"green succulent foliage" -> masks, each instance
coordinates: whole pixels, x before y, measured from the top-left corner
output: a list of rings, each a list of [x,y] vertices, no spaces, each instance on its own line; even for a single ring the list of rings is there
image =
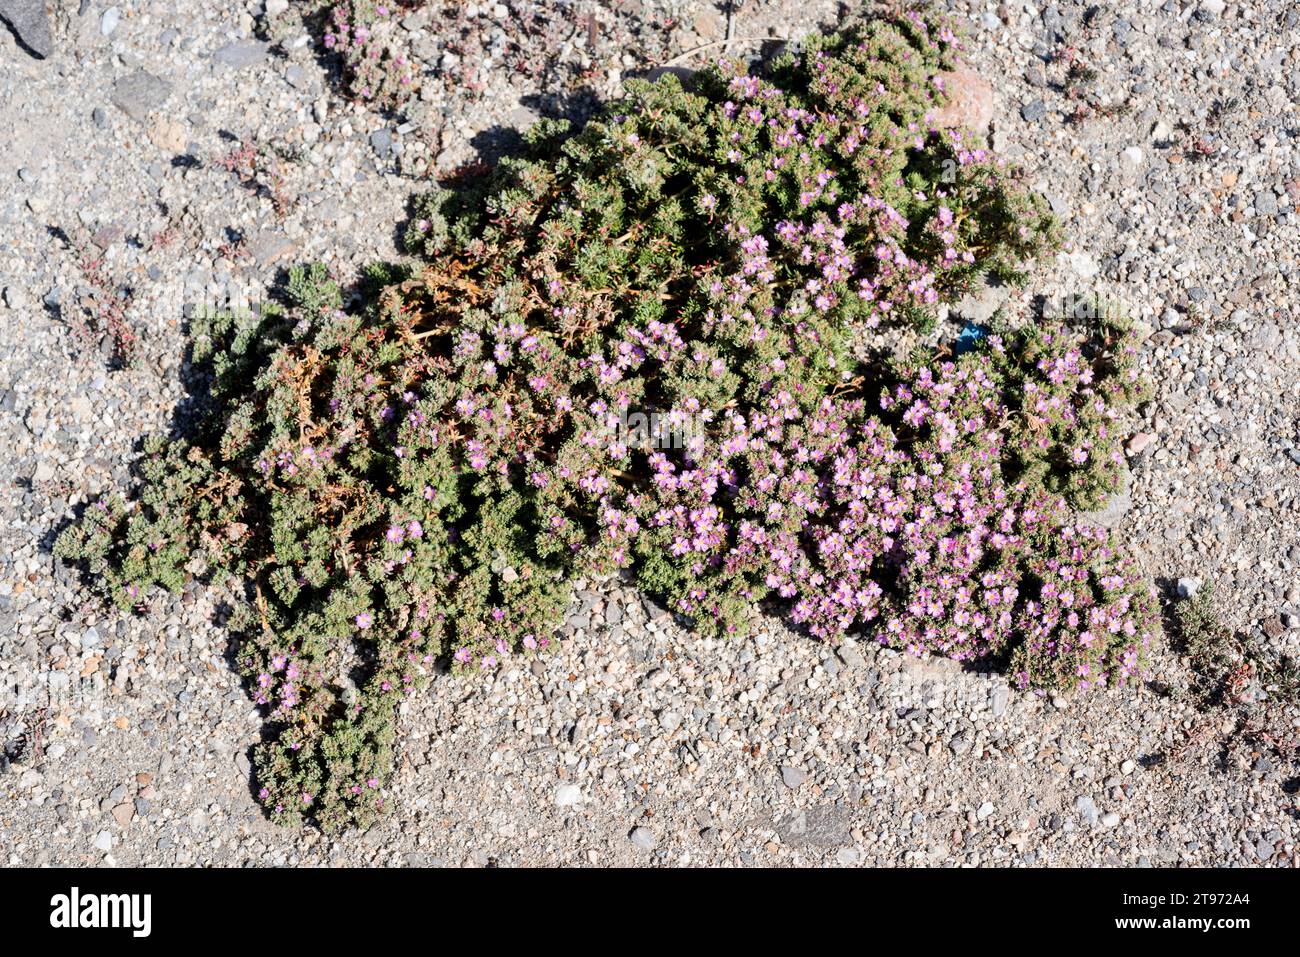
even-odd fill
[[[416,198],[404,244],[422,262],[371,266],[362,278],[360,307],[345,310],[339,286],[319,264],[291,271],[284,306],[195,319],[192,357],[210,373],[204,418],[188,441],[150,440],[133,502],[112,495],[92,504],[58,539],[58,555],[85,564],[118,603],[146,609],[153,586],[177,590],[192,576],[234,584],[245,599],[231,622],[240,669],[273,730],[255,756],[258,796],[276,821],[364,827],[383,811],[396,753],[398,708],[442,663],[461,673],[492,672],[506,656],[545,652],[577,578],[624,569],[704,630],[740,632],[762,598],[784,597],[760,562],[737,547],[742,520],[806,545],[822,531],[768,516],[781,493],[799,499],[806,476],[827,468],[781,458],[785,447],[834,451],[850,432],[878,435],[898,482],[911,481],[889,447],[913,442],[909,455],[939,456],[899,424],[869,416],[866,401],[923,374],[862,357],[871,330],[934,322],[937,309],[986,272],[1012,277],[1058,240],[1042,199],[965,131],[935,129],[929,119],[945,102],[934,75],[956,66],[956,38],[944,23],[906,12],[858,23],[754,72],[725,62],[684,85],[675,76],[627,83],[627,95],[582,129],[544,120],[529,131],[524,150],[471,185]],[[997,383],[1023,442],[981,444],[1020,499],[1089,501],[1114,486],[1115,412],[1138,395],[1127,338],[1108,332],[1087,346],[1063,325],[1007,335],[951,373]],[[772,423],[779,468],[725,444],[758,421]],[[631,410],[651,414],[684,439],[663,447],[626,434]],[[683,551],[678,520],[709,524],[716,508],[717,554]],[[1063,680],[1060,665],[1040,668],[1032,656],[1017,670],[1043,684]],[[744,496],[766,474],[779,491]],[[1033,581],[1048,581],[1059,567],[1044,565]],[[692,497],[702,489],[718,500],[703,507]]]

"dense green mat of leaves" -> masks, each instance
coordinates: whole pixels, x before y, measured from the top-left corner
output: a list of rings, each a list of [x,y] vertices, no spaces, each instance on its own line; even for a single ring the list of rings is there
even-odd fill
[[[548,648],[575,578],[622,570],[701,630],[742,634],[764,602],[810,634],[833,642],[850,631],[901,649],[1002,663],[1021,686],[1110,685],[1138,674],[1154,628],[1150,590],[1100,530],[1074,525],[1074,507],[1093,507],[1114,487],[1121,465],[1119,416],[1140,396],[1131,331],[1115,316],[1080,330],[1045,320],[975,332],[975,348],[890,360],[889,343],[934,324],[940,308],[989,271],[1007,279],[1057,242],[1051,217],[1018,176],[964,132],[931,126],[944,97],[935,76],[955,66],[955,36],[914,13],[859,24],[753,72],[723,64],[692,79],[628,83],[626,98],[579,132],[545,121],[529,132],[527,149],[471,188],[433,191],[417,200],[406,243],[419,262],[373,269],[365,308],[343,311],[338,290],[319,267],[294,271],[284,307],[194,323],[194,359],[212,372],[209,414],[188,441],[150,441],[134,501],[104,497],[59,539],[60,554],[86,563],[119,604],[147,609],[152,587],[180,588],[191,574],[235,582],[248,598],[232,623],[239,664],[272,729],[255,762],[261,798],[277,821],[312,819],[328,829],[369,822],[382,808],[395,757],[397,708],[443,662],[472,677]]]

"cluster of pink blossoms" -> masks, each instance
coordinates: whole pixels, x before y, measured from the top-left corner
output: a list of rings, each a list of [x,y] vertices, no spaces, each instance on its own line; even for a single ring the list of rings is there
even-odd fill
[[[343,55],[346,83],[350,94],[362,100],[387,106],[398,105],[412,93],[416,74],[414,64],[405,49],[395,49],[384,39],[395,12],[392,6],[367,0],[339,0],[330,12],[328,25],[322,36],[324,49]]]
[[[1136,675],[1152,636],[1150,600],[1141,583],[1110,551],[1105,531],[1073,527],[1063,502],[1006,479],[1002,473],[1006,413],[988,359],[970,359],[925,370],[881,398],[882,415],[869,415],[864,401],[824,399],[808,413],[799,412],[788,392],[772,395],[763,411],[727,417],[727,429],[697,458],[654,457],[654,496],[626,495],[603,511],[604,536],[630,553],[638,548],[665,549],[680,562],[684,584],[675,602],[679,611],[732,629],[726,598],[778,597],[788,606],[792,621],[829,640],[858,629],[889,646],[965,660],[1018,651],[1019,679],[1101,685]]]

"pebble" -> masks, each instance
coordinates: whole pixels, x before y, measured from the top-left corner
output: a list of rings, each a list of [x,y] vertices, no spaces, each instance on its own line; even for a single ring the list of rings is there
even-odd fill
[[[793,789],[797,788],[807,781],[809,776],[807,772],[800,768],[784,764],[781,768],[781,775],[783,782],[788,788]]]
[[[374,131],[370,135],[370,143],[372,148],[381,159],[387,159],[392,151],[393,141],[391,132],[387,128],[382,128]]]
[[[1092,279],[1100,273],[1100,266],[1092,255],[1083,251],[1077,251],[1065,255],[1065,259],[1068,266],[1080,279],[1087,280]]]
[[[1092,798],[1086,795],[1080,795],[1075,802],[1075,809],[1080,815],[1084,822],[1090,825],[1094,825],[1099,821],[1100,814]]]
[[[555,788],[554,802],[558,807],[571,807],[579,805],[583,800],[582,790],[579,786],[572,784],[561,784]]]
[[[111,94],[112,103],[133,119],[143,122],[150,112],[162,106],[170,96],[172,88],[170,83],[144,70],[137,70],[114,82]]]
[[[1045,102],[1041,99],[1037,99],[1022,105],[1020,111],[1021,117],[1028,122],[1036,122],[1044,118],[1047,113],[1047,108]]]
[[[214,61],[228,67],[238,70],[246,69],[260,64],[266,61],[269,55],[269,45],[263,41],[247,40],[228,44],[217,49],[213,55]]]
[[[45,0],[5,0],[0,6],[0,20],[7,24],[28,52],[42,59],[50,57],[53,53],[53,41],[50,28],[49,17]]]
[[[631,831],[629,837],[630,841],[639,849],[647,852],[653,850],[656,845],[656,838],[653,832],[648,828],[642,826],[638,826]]]
[[[1126,446],[1127,453],[1132,456],[1140,455],[1144,451],[1154,442],[1156,438],[1154,434],[1147,432],[1137,432],[1129,441]]]

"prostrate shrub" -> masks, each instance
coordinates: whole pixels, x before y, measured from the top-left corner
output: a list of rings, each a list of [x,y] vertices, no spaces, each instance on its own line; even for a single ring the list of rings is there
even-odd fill
[[[528,149],[471,189],[419,198],[406,241],[428,264],[375,270],[369,307],[349,313],[322,269],[295,271],[284,308],[196,323],[194,357],[212,367],[211,413],[192,440],[149,444],[134,507],[114,497],[92,505],[58,543],[62,556],[86,560],[120,604],[144,608],[152,585],[179,588],[190,574],[242,581],[249,599],[232,624],[247,682],[277,732],[256,754],[260,796],[276,820],[365,825],[381,809],[394,758],[396,708],[443,661],[468,674],[547,649],[575,578],[623,570],[702,630],[741,633],[764,601],[812,634],[834,642],[849,631],[906,651],[1003,662],[1022,687],[1107,686],[1139,674],[1154,627],[1150,589],[1099,528],[1075,527],[1072,506],[1092,507],[1116,485],[1119,417],[1140,392],[1130,330],[1114,316],[1080,331],[1052,321],[989,333],[969,353],[895,362],[878,344],[912,327],[933,328],[938,309],[986,271],[1014,279],[1023,263],[1055,243],[1052,219],[1014,172],[959,131],[933,129],[927,117],[944,103],[934,74],[955,66],[953,34],[912,14],[860,24],[754,73],[724,63],[692,81],[629,82],[626,98],[579,132],[545,121],[530,131]]]

